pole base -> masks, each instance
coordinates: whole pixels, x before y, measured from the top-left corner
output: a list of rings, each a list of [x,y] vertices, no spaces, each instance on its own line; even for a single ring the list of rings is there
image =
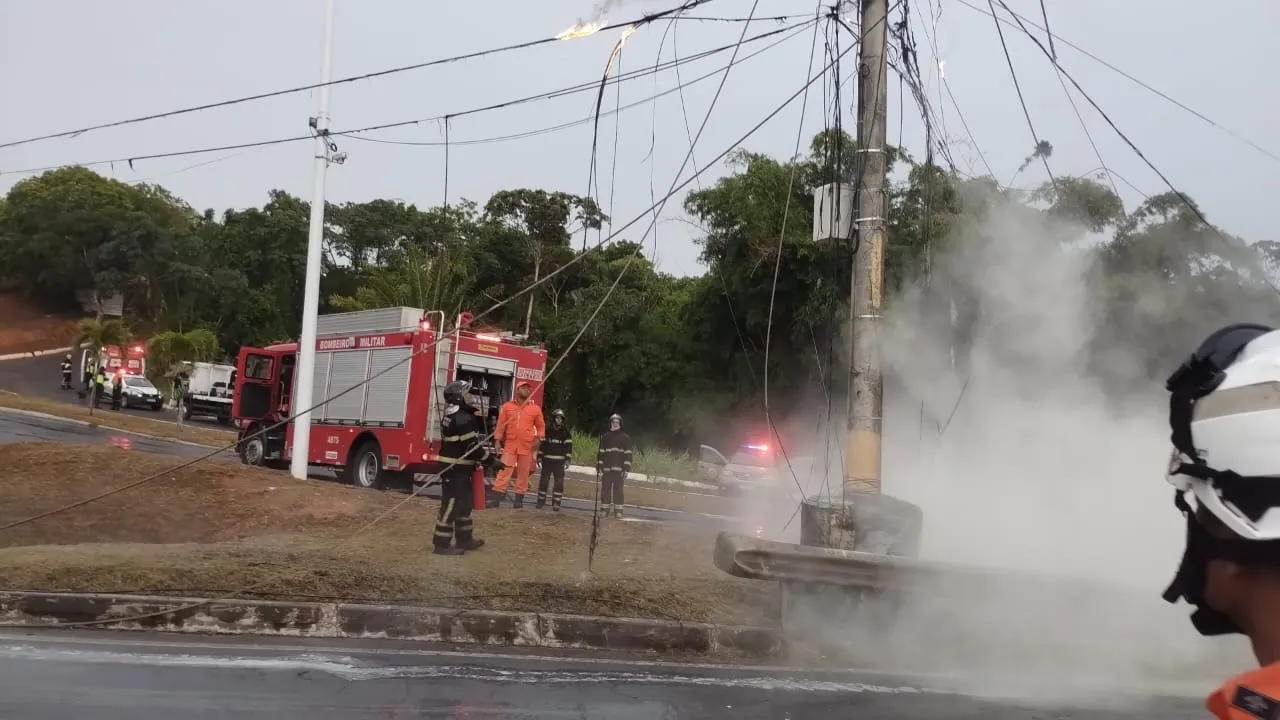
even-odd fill
[[[842,501],[818,497],[806,498],[801,506],[801,545],[841,549],[886,555],[913,557],[918,556],[924,515],[919,507],[900,499],[877,493],[847,493]]]

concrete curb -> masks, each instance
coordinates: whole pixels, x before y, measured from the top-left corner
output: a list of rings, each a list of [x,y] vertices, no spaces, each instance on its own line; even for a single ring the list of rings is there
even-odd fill
[[[129,430],[108,424],[67,417],[46,413],[16,408],[0,407],[0,414],[7,413],[42,419],[58,421],[88,427],[95,427],[153,440],[175,443],[203,449],[214,450],[223,448],[219,446],[214,446]]]
[[[630,481],[648,483],[659,485],[673,485],[702,490],[717,491],[719,486],[711,484],[665,477],[648,475],[632,472],[626,477]],[[569,465],[565,471],[573,474],[594,477],[596,473],[595,467],[575,465]]]
[[[0,361],[28,359],[73,351],[73,347],[64,347],[38,351],[32,351],[0,355]]]
[[[784,648],[779,632],[766,628],[642,619],[363,604],[232,600],[203,600],[198,598],[35,592],[0,592],[0,627],[46,627],[77,624],[84,628],[214,634],[234,634],[355,639],[388,639],[480,645],[652,652],[679,652],[748,658],[778,657]]]

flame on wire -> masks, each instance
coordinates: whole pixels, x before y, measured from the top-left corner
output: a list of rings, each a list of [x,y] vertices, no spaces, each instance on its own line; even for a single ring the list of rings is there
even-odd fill
[[[556,40],[568,40],[586,37],[593,35],[599,31],[603,24],[599,21],[587,22],[580,21],[555,36]]]

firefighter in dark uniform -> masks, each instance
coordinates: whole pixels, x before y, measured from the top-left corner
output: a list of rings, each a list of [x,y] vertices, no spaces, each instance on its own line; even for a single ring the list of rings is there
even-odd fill
[[[117,372],[112,381],[111,404],[111,410],[120,410],[122,401],[123,389],[123,375]]]
[[[552,492],[552,511],[560,511],[564,492],[565,469],[572,456],[572,435],[566,420],[564,410],[557,409],[552,412],[551,424],[547,429],[545,438],[538,447],[538,460],[542,465],[536,504],[536,508],[540,509],[545,506],[550,481],[554,476],[554,488]]]
[[[609,430],[599,440],[596,468],[601,484],[601,503],[607,515],[611,514],[616,518],[622,518],[624,499],[623,485],[627,475],[631,471],[633,456],[633,445],[631,437],[622,430],[622,417],[614,413],[609,419]]]
[[[439,461],[444,465],[441,475],[442,494],[440,510],[434,532],[433,547],[434,554],[451,556],[462,555],[465,551],[479,549],[485,541],[474,537],[472,513],[474,502],[473,476],[478,464],[487,466],[497,462],[484,443],[481,433],[483,424],[467,397],[471,387],[469,382],[460,379],[444,387],[443,396],[447,405],[442,422],[442,438]]]
[[[72,376],[73,372],[72,363],[72,355],[68,352],[60,364],[60,368],[62,380],[61,389],[68,390],[72,389]]]

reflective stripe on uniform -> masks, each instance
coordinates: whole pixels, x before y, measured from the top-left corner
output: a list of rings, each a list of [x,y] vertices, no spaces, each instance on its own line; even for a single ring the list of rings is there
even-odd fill
[[[442,440],[446,442],[459,442],[476,438],[478,432],[472,431],[461,435],[445,436]]]
[[[550,460],[561,461],[566,460],[566,456],[556,455],[544,455],[543,458],[545,460]]]
[[[471,465],[475,465],[477,461],[471,458],[454,458],[442,456],[438,456],[438,461],[442,463],[448,463],[454,465],[460,465],[464,466]]]

